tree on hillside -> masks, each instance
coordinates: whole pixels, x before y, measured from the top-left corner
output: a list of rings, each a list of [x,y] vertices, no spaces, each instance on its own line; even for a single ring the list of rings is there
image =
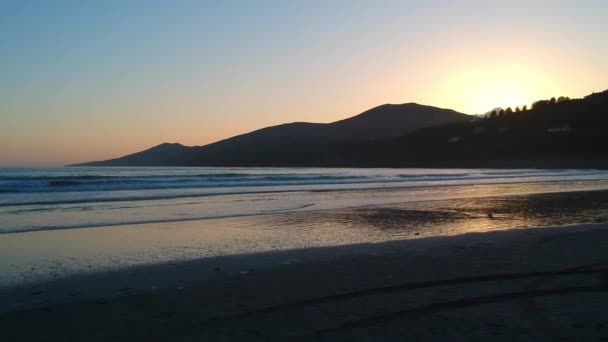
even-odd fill
[[[547,100],[541,100],[534,102],[532,105],[532,109],[539,109],[545,107],[549,104],[549,101]]]

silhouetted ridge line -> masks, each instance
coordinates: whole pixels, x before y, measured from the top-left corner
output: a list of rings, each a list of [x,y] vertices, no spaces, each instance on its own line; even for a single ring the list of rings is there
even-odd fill
[[[281,146],[329,144],[379,140],[401,136],[419,129],[445,123],[467,121],[469,116],[451,110],[408,103],[399,105],[387,104],[373,108],[353,117],[327,124],[319,123],[296,122],[267,127],[200,147],[187,147],[180,144],[172,144],[164,143],[141,152],[110,160],[78,164],[78,166],[171,166],[220,165],[228,163],[235,165],[253,160],[267,149],[274,149]]]
[[[486,117],[470,116],[450,110],[410,103],[395,105],[387,104],[376,107],[350,118],[327,124],[297,122],[264,128],[200,147],[188,147],[177,144],[163,144],[145,151],[106,161],[78,164],[86,166],[221,166],[276,167],[298,166],[315,167],[450,167],[493,168],[608,168],[608,147],[604,138],[608,128],[608,90],[578,99],[563,98],[537,101],[529,109],[525,106],[491,111]]]

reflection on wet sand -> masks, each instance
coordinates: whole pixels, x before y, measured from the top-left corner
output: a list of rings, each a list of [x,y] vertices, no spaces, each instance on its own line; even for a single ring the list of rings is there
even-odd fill
[[[557,193],[460,199],[406,203],[388,206],[379,206],[341,210],[300,213],[294,213],[287,215],[277,215],[260,218],[267,227],[283,227],[334,228],[343,232],[372,230],[387,231],[403,237],[418,234],[427,236],[432,235],[450,235],[474,232],[483,232],[499,229],[536,227],[573,224],[578,223],[595,223],[608,221],[608,191],[592,191],[588,192]]]
[[[3,235],[0,241],[0,286],[29,283],[67,277],[75,274],[123,269],[138,265],[176,262],[211,257],[273,251],[349,245],[460,234],[505,229],[608,221],[608,190],[587,192],[542,194],[427,201],[344,209],[275,214],[236,218],[110,227],[35,232]]]

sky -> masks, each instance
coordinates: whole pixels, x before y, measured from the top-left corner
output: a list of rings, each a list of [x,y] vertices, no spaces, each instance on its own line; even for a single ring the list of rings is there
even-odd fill
[[[554,96],[580,97],[608,88],[608,43],[608,1],[518,1],[462,0],[458,1],[320,0],[237,1],[233,0],[159,1],[118,0],[54,1],[0,0],[0,166],[52,166],[117,157],[145,149],[163,142],[179,142],[186,145],[202,145],[267,126],[296,121],[331,122],[354,115],[381,104],[415,102],[475,114],[484,113],[496,107],[519,106]]]

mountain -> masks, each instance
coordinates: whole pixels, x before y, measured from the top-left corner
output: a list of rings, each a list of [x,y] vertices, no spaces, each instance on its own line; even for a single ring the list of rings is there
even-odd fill
[[[581,99],[555,98],[535,102],[529,110],[515,112],[506,112],[502,115],[467,122],[435,126],[419,130],[403,137],[372,146],[368,144],[357,147],[352,146],[348,149],[359,149],[361,156],[367,155],[367,159],[362,157],[352,163],[371,165],[443,167],[493,167],[542,168],[546,167],[565,168],[608,168],[608,146],[605,142],[608,129],[608,90],[589,95]],[[397,153],[408,158],[396,157]]]
[[[375,141],[399,137],[423,128],[450,123],[469,121],[469,116],[455,111],[411,103],[397,105],[387,104],[373,108],[353,117],[327,124],[298,122],[269,127],[261,129],[204,146],[187,147],[180,144],[162,144],[141,152],[110,160],[76,164],[71,166],[183,166],[208,165],[273,164],[269,152],[283,150],[282,154],[290,154],[284,147],[299,148],[306,145],[320,145]],[[255,161],[259,157],[263,157],[260,161]]]
[[[346,145],[334,144],[315,151],[311,146],[305,155],[323,155],[322,166],[396,167],[523,168],[608,168],[608,145],[605,141],[608,130],[608,89],[607,91],[592,94],[581,99],[543,100],[535,102],[530,110],[515,112],[506,112],[502,115],[424,128],[401,137],[374,142],[354,143]],[[310,165],[314,160],[308,160]]]
[[[253,132],[227,139],[211,145],[231,143],[251,143],[255,144],[264,143],[315,143],[347,141],[376,140],[399,136],[409,133],[418,129],[446,123],[466,120],[469,116],[451,110],[443,109],[411,103],[397,105],[387,104],[376,107],[350,118],[327,124],[297,122],[264,128]]]
[[[578,99],[561,98],[535,102],[530,109],[485,117],[469,116],[448,110],[414,104],[380,106],[348,119],[328,124],[296,123],[270,127],[200,147],[188,147],[177,144],[163,144],[146,151],[112,160],[80,165],[120,166],[233,166],[386,167],[462,167],[485,168],[608,168],[608,145],[604,142],[608,129],[608,90]]]
[[[178,143],[164,143],[149,149],[115,159],[71,165],[69,166],[151,166],[174,165],[179,164],[179,158],[185,153],[191,150],[192,147],[185,146]]]
[[[556,99],[536,101],[530,109],[518,112],[506,111],[501,115],[458,121],[422,128],[405,135],[384,139],[284,145],[277,144],[263,148],[242,149],[225,155],[213,154],[205,156],[205,161],[214,165],[237,166],[305,166],[336,167],[421,167],[504,168],[608,168],[608,146],[605,142],[608,129],[608,90],[600,93],[595,93],[580,99]]]

